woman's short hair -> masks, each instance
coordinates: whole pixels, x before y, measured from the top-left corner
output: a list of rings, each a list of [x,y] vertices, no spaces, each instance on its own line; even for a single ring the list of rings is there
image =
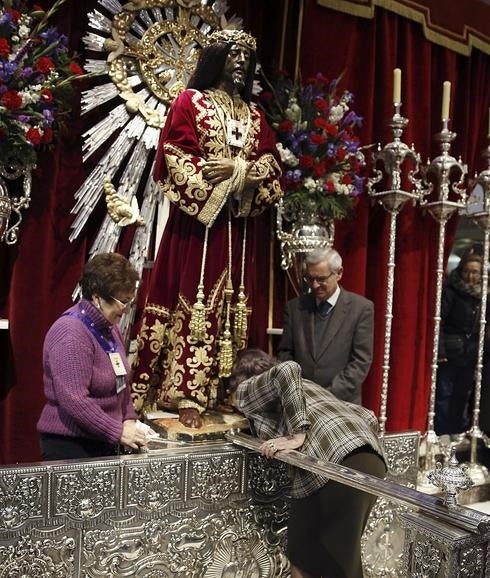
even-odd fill
[[[236,358],[231,376],[229,377],[228,390],[231,392],[235,391],[240,383],[251,377],[258,375],[270,369],[276,365],[275,359],[263,351],[259,349],[250,348],[239,352]]]
[[[95,294],[109,301],[111,298],[134,292],[139,278],[138,274],[132,265],[124,256],[117,253],[100,253],[92,257],[85,265],[80,283],[83,298],[90,300]]]

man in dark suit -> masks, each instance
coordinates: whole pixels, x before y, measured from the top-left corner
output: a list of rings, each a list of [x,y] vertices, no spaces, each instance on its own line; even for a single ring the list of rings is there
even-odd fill
[[[342,260],[338,252],[333,249],[320,249],[307,254],[305,280],[310,288],[310,292],[289,301],[286,307],[284,321],[284,332],[278,348],[279,361],[294,360],[302,367],[303,377],[323,386],[340,399],[358,404],[362,403],[361,386],[368,373],[372,360],[374,315],[373,303],[360,295],[346,291],[338,285],[343,273]]]

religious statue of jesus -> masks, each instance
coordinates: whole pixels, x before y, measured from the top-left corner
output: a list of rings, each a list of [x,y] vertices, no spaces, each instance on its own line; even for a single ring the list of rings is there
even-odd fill
[[[203,49],[187,88],[174,100],[161,135],[156,160],[154,177],[163,193],[171,202],[171,210],[151,275],[147,299],[138,336],[138,353],[135,361],[132,394],[137,409],[141,411],[158,408],[178,410],[180,423],[188,427],[201,428],[203,412],[216,403],[220,380],[230,375],[236,352],[247,345],[254,292],[262,291],[265,272],[257,271],[255,254],[268,244],[269,229],[260,215],[281,198],[279,155],[275,146],[275,136],[259,108],[250,102],[256,62],[256,41],[249,34],[239,30],[220,30],[210,34],[210,44]]]

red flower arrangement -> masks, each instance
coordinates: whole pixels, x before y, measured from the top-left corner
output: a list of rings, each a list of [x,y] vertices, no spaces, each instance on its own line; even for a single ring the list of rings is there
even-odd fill
[[[277,133],[278,146],[285,169],[283,182],[284,192],[283,204],[285,217],[295,221],[302,212],[312,212],[324,219],[338,219],[346,217],[354,206],[355,200],[363,191],[363,179],[358,174],[364,159],[356,132],[363,120],[350,108],[354,96],[348,90],[338,94],[339,79],[329,80],[320,73],[301,84],[294,82],[284,73],[273,83],[268,83],[271,91],[263,91],[259,96],[261,105],[271,125]]]
[[[67,38],[52,27],[48,27],[48,18],[67,0],[57,0],[48,12],[36,5],[30,10],[24,0],[4,0],[0,9],[0,157],[3,163],[9,162],[35,165],[38,149],[51,144],[70,108],[68,98],[74,80],[83,77],[83,70],[69,53],[67,45]]]

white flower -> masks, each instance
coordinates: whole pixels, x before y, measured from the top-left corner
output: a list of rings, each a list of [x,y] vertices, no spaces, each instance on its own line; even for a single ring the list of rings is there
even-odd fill
[[[335,192],[339,194],[343,194],[344,195],[349,196],[354,187],[351,185],[345,184],[341,182],[341,177],[344,175],[340,173],[332,173],[330,176],[331,180],[333,183]]]
[[[43,86],[46,88],[52,88],[55,86],[56,82],[59,78],[59,73],[54,69],[52,69],[49,73],[45,80],[44,79]]]
[[[311,193],[315,192],[319,192],[323,191],[323,185],[322,181],[320,181],[311,177],[306,177],[303,182],[303,186]]]
[[[343,117],[348,108],[346,105],[341,102],[341,103],[337,105],[332,107],[329,113],[329,119],[328,117],[329,122],[333,124],[337,124]]]
[[[18,93],[21,95],[24,106],[31,104],[36,103],[40,100],[41,94],[41,85],[33,85]]]
[[[287,110],[286,108],[285,113],[286,118],[296,123],[300,123],[302,112],[300,106],[298,105],[296,97],[291,96],[288,105]]]
[[[306,177],[303,182],[304,187],[309,191],[311,192],[315,191],[316,187],[316,183],[314,179],[311,177]]]
[[[295,168],[294,167],[298,166],[299,162],[298,158],[287,148],[284,148],[282,143],[278,142],[276,146],[280,155],[281,160],[286,166]]]
[[[19,36],[24,39],[28,37],[30,33],[30,30],[28,26],[20,24],[18,31]]]

